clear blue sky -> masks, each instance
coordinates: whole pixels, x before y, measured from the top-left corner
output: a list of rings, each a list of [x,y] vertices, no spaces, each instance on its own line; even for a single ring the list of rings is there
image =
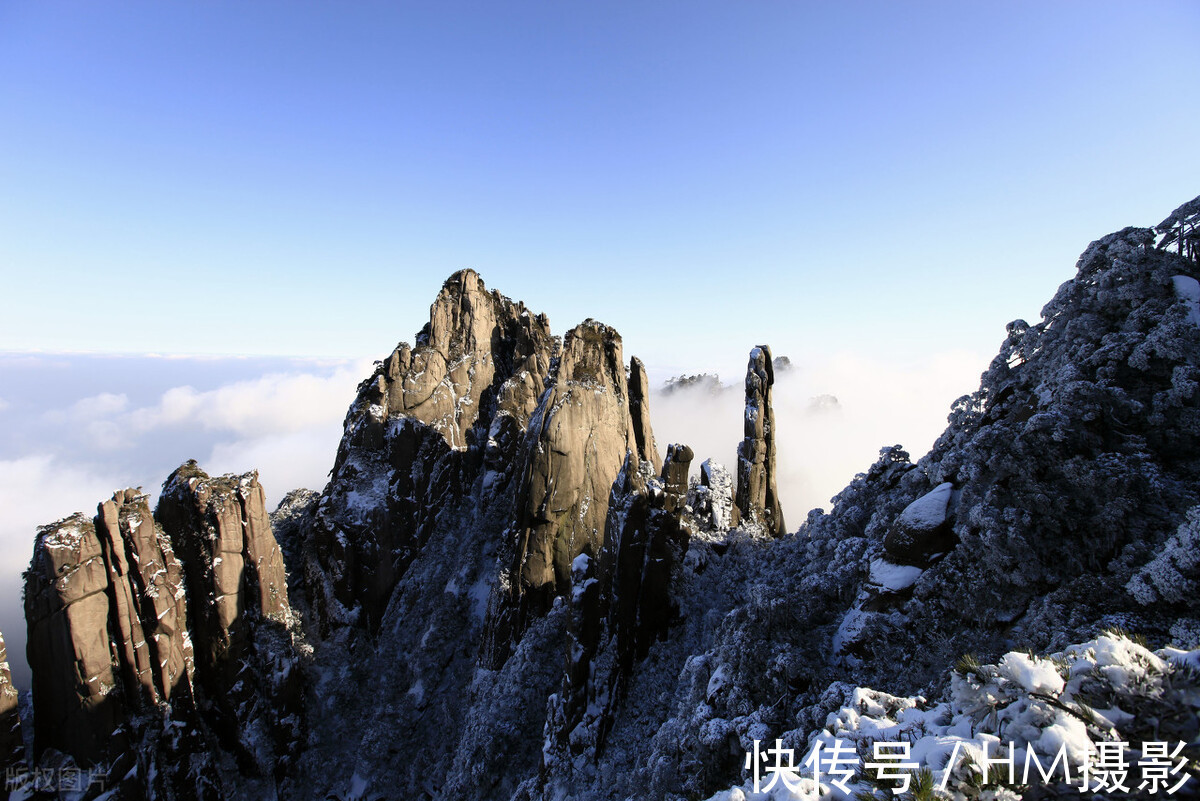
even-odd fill
[[[1127,224],[1152,224],[1200,191],[1200,112],[1192,94],[1200,66],[1200,4],[1192,2],[816,3],[786,2],[209,2],[5,2],[0,11],[0,349],[380,356],[419,327],[441,281],[456,268],[475,267],[489,285],[548,313],[558,333],[590,315],[619,327],[630,351],[657,363],[698,367],[766,340],[781,353],[849,347],[897,354],[955,345],[993,352],[1007,319],[1036,316],[1089,240]]]

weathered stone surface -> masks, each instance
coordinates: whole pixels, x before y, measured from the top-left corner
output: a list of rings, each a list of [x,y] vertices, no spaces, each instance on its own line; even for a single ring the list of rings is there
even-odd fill
[[[334,470],[314,515],[308,573],[312,603],[324,624],[353,623],[375,629],[395,585],[428,536],[439,513],[461,501],[480,480],[484,500],[511,503],[505,491],[522,438],[542,391],[559,344],[551,337],[548,320],[486,287],[475,271],[465,270],[448,279],[431,308],[430,321],[418,336],[415,348],[402,342],[362,386],[348,414]]]
[[[244,770],[259,773],[284,770],[288,754],[298,749],[303,716],[301,675],[292,637],[294,622],[288,601],[287,578],[280,549],[272,531],[257,473],[210,477],[192,460],[177,468],[165,482],[155,514],[185,564],[187,592],[192,602],[190,624],[197,662],[196,677],[208,707],[210,724],[221,734],[224,745],[240,757]],[[262,753],[266,744],[247,735],[258,728],[270,733],[271,754]]]
[[[310,534],[320,494],[309,489],[297,489],[288,492],[270,515],[271,526],[282,555],[287,575],[289,603],[295,613],[307,622],[311,609],[308,599],[308,590],[304,571],[310,546]]]
[[[671,444],[668,448],[667,457],[661,468],[661,477],[667,497],[667,508],[673,512],[678,505],[682,505],[688,491],[688,481],[690,466],[694,456],[693,450],[689,446],[678,444]]]
[[[745,383],[746,399],[744,422],[744,438],[738,449],[737,489],[736,500],[742,520],[757,523],[767,532],[777,537],[787,533],[776,485],[776,457],[775,424],[772,402],[772,386],[774,382],[774,367],[769,346],[762,345],[753,349],[750,355]]]
[[[740,520],[739,510],[735,502],[733,478],[724,466],[707,458],[701,465],[699,486],[697,487],[695,509],[697,514],[706,520],[713,529],[720,531],[736,526]]]
[[[2,635],[0,635],[0,771],[6,771],[20,764],[24,758],[24,747],[22,739],[18,706],[18,691],[13,683],[8,661],[6,647]]]
[[[27,652],[33,675],[36,753],[54,747],[89,765],[124,747],[119,738],[109,739],[130,714],[178,699],[184,708],[191,706],[193,655],[186,629],[187,613],[182,572],[169,541],[152,519],[145,494],[125,489],[100,505],[96,518],[90,521],[79,514],[40,529],[26,578],[25,607],[29,633]]]
[[[548,391],[544,395],[531,422],[523,491],[518,505],[517,536],[518,570],[514,585],[524,614],[545,612],[554,596],[569,587],[572,561],[583,552],[595,557],[602,543],[610,489],[628,453],[638,453],[622,355],[621,338],[614,329],[589,319],[568,333]]]

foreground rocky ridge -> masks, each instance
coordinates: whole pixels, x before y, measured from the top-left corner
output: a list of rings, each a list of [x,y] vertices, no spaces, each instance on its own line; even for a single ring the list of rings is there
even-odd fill
[[[916,463],[897,445],[791,534],[778,501],[771,392],[776,361],[764,345],[752,349],[747,371],[745,433],[734,475],[709,460],[689,479],[696,453],[672,443],[661,459],[651,428],[645,367],[626,361],[617,332],[589,319],[557,340],[545,318],[491,290],[470,270],[447,280],[414,347],[401,343],[359,387],[325,491],[291,493],[269,523],[255,476],[209,477],[189,462],[169,477],[154,517],[137,491],[119,492],[92,521],[80,515],[41,530],[27,581],[30,659],[35,665],[35,761],[61,753],[103,775],[121,798],[344,798],[544,799],[703,798],[739,782],[752,741],[776,739],[802,751],[840,708],[857,704],[855,685],[885,686],[896,698],[946,689],[949,667],[966,651],[994,661],[1015,647],[1057,652],[1121,625],[1159,644],[1200,645],[1200,560],[1194,556],[1200,500],[1200,271],[1170,229],[1127,229],[1093,243],[1035,326],[1016,320],[977,392],[954,403],[946,434]]]

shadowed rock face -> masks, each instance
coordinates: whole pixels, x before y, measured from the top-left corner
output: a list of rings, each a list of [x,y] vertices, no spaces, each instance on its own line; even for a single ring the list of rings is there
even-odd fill
[[[656,471],[662,470],[662,462],[658,453],[650,423],[649,398],[649,384],[645,367],[641,360],[633,356],[630,361],[628,387],[629,385],[629,405],[639,459],[650,461]]]
[[[764,345],[751,350],[746,376],[745,437],[738,450],[737,485],[736,498],[741,520],[757,522],[769,533],[778,537],[787,533],[776,485],[776,465],[775,421],[772,405],[773,363],[769,347]]]
[[[314,519],[310,566],[312,601],[324,624],[352,622],[374,630],[395,584],[431,532],[437,513],[463,499],[480,479],[484,496],[501,501],[521,439],[540,397],[558,344],[551,336],[548,319],[493,291],[488,292],[477,274],[467,269],[448,279],[431,308],[430,321],[417,337],[416,348],[402,342],[363,384],[349,412],[331,480],[321,498]]]
[[[292,623],[283,558],[272,531],[257,473],[210,478],[193,460],[176,469],[166,481],[155,514],[185,565],[187,594],[191,601],[189,622],[197,660],[196,678],[206,702],[210,724],[221,734],[224,745],[238,755],[248,773],[283,772],[287,755],[298,747],[303,716],[301,673],[289,629]],[[274,746],[271,754],[262,754],[265,743],[246,738],[246,731],[253,728],[266,729]]]
[[[13,684],[8,662],[6,647],[2,635],[0,635],[0,770],[6,771],[24,760],[24,748],[22,740],[18,707],[18,692]]]
[[[601,750],[627,693],[628,682],[636,663],[645,658],[656,641],[666,638],[678,615],[678,603],[671,595],[671,581],[689,545],[693,525],[683,515],[688,490],[687,475],[693,453],[689,446],[671,444],[659,478],[652,475],[650,461],[638,462],[631,451],[613,485],[607,511],[605,540],[597,559],[584,554],[574,560],[567,670],[559,695],[550,702],[546,748],[569,755],[568,761],[589,750]]]
[[[33,675],[36,752],[54,747],[88,765],[123,747],[119,738],[109,739],[129,715],[173,700],[185,707],[191,706],[193,660],[192,647],[186,631],[187,612],[181,567],[165,534],[155,525],[144,494],[125,489],[100,505],[94,521],[79,514],[40,529],[25,586],[25,608],[29,631],[27,652]]]

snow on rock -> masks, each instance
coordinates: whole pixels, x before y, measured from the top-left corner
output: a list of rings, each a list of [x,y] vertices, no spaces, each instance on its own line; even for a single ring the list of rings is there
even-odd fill
[[[925,571],[918,567],[906,565],[896,565],[884,559],[873,559],[870,564],[870,581],[886,590],[895,592],[911,587]]]
[[[716,793],[707,801],[854,798],[856,793],[879,792],[859,773],[847,779],[848,793],[834,786],[832,772],[822,773],[820,787],[812,783],[811,760],[819,747],[822,765],[837,741],[850,746],[859,766],[874,761],[874,743],[908,743],[910,762],[930,772],[939,798],[1019,798],[1021,790],[1036,785],[1079,786],[1082,768],[1096,759],[1098,742],[1160,740],[1175,742],[1191,736],[1186,730],[1155,729],[1141,737],[1139,728],[1162,703],[1195,716],[1200,705],[1194,670],[1200,652],[1167,648],[1154,653],[1120,633],[1109,633],[1043,658],[1010,651],[995,665],[979,665],[964,659],[951,675],[951,687],[939,702],[931,703],[922,697],[901,697],[862,687],[842,696],[849,701],[828,715],[822,728],[808,736],[806,748],[795,751],[794,771],[785,771],[769,793],[757,792],[751,775],[743,785]],[[1082,699],[1112,698],[1114,709],[1091,709]],[[994,761],[1013,759],[1016,784],[1007,781],[1007,764]],[[985,756],[994,763],[986,782],[981,774]],[[760,791],[773,774],[764,770],[760,772]],[[759,744],[764,752],[774,742]]]
[[[951,482],[943,482],[925,495],[909,504],[900,514],[898,522],[916,529],[927,530],[935,528],[945,522],[947,515],[947,509],[953,489]]]
[[[1182,275],[1174,275],[1172,280],[1176,296],[1188,306],[1188,321],[1200,326],[1200,281],[1190,276]]]

